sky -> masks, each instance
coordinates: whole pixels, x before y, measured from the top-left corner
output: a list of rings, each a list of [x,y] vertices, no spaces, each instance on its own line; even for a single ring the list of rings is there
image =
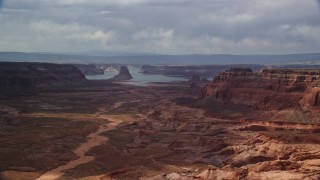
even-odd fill
[[[320,52],[320,0],[279,0],[275,1],[263,0],[0,0],[0,51],[41,52],[80,53],[144,53],[167,54],[279,54]]]

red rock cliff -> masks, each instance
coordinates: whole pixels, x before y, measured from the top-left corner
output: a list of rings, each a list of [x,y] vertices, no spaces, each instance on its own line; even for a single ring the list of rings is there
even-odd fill
[[[220,74],[214,77],[213,81],[206,86],[203,90],[202,97],[210,97],[213,101],[218,102],[247,105],[260,110],[277,110],[294,109],[305,112],[311,118],[316,118],[317,115],[320,115],[320,100],[319,96],[320,88],[320,69],[266,69],[261,72],[253,72],[249,69],[235,68],[237,69],[231,69]]]

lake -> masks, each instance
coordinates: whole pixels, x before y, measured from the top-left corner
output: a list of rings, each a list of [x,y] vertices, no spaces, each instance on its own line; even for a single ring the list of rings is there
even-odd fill
[[[141,86],[146,86],[150,83],[159,82],[164,82],[181,81],[185,81],[188,79],[181,77],[176,77],[160,75],[159,74],[155,75],[148,75],[141,73],[139,73],[139,68],[129,67],[129,71],[133,78],[132,80],[124,81],[121,83],[134,85]],[[86,78],[90,80],[109,79],[115,76],[119,72],[105,72],[104,75],[86,75]]]

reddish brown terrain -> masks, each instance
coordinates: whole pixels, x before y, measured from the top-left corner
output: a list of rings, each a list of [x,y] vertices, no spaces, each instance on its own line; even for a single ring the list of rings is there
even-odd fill
[[[214,78],[212,82],[205,87],[202,94],[203,97],[208,97],[213,101],[223,103],[248,106],[254,110],[251,115],[244,119],[248,119],[254,117],[254,120],[269,120],[307,124],[319,124],[320,106],[319,92],[320,92],[320,69],[266,69],[261,72],[252,72],[251,69],[246,69],[236,68],[224,72]]]
[[[27,93],[17,96],[1,94],[0,99],[0,179],[78,179],[88,180],[93,179],[150,179],[154,180],[177,179],[320,179],[320,128],[316,117],[318,112],[316,79],[310,77],[319,77],[314,71],[306,70],[300,71],[268,70],[256,74],[247,69],[234,69],[217,76],[202,92],[204,97],[200,99],[202,87],[192,86],[188,82],[156,83],[146,87],[114,84],[108,81],[86,81],[56,88],[46,88],[33,93]]]

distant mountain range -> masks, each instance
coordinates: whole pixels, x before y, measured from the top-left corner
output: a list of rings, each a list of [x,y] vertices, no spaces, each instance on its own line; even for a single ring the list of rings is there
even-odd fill
[[[279,65],[284,64],[320,64],[320,53],[291,54],[277,55],[241,55],[219,54],[211,54],[205,55],[201,54],[183,55],[155,55],[147,54],[102,56],[78,55],[63,54],[47,53],[35,53],[13,52],[0,52],[0,61],[17,62],[40,62],[63,63],[85,63],[83,64],[95,63],[108,64],[108,63],[131,64],[191,64],[189,65],[196,64],[260,64],[268,65],[275,64]]]

